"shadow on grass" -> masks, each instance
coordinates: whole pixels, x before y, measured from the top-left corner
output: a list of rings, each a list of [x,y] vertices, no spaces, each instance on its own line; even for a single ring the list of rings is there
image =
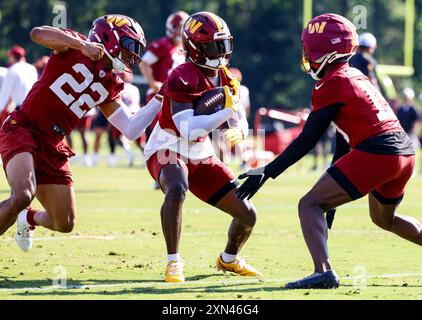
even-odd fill
[[[235,283],[224,283],[224,279],[220,284],[216,282],[222,279],[217,279],[215,284],[208,283],[206,284],[195,281],[215,276],[217,274],[208,274],[206,275],[198,275],[186,278],[187,282],[183,284],[164,284],[162,280],[91,280],[77,281],[69,280],[67,283],[68,288],[63,289],[51,287],[52,282],[47,280],[43,281],[37,280],[21,281],[9,280],[0,282],[0,288],[4,288],[20,290],[22,292],[11,293],[11,295],[24,297],[49,296],[74,296],[79,295],[83,296],[96,295],[108,296],[129,295],[165,295],[189,293],[195,293],[198,295],[209,293],[228,293],[239,294],[263,292],[283,291],[285,290],[282,286],[266,287],[261,287],[265,282],[258,281],[241,283],[241,279]]]
[[[150,287],[121,289],[114,291],[105,291],[105,289],[97,289],[94,291],[77,289],[79,290],[71,289],[67,289],[44,292],[22,292],[13,294],[13,295],[22,297],[37,296],[72,296],[79,295],[86,296],[93,295],[108,296],[131,295],[167,295],[189,293],[196,293],[197,295],[213,293],[236,294],[241,294],[263,292],[285,291],[285,289],[279,286],[275,287],[257,287],[251,288],[252,283],[237,284],[193,285],[186,283],[175,286],[168,287]],[[249,286],[248,288],[244,288],[244,286]]]

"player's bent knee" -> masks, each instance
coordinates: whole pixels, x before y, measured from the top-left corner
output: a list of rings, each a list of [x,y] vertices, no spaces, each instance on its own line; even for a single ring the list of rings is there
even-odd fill
[[[318,198],[311,194],[312,193],[307,193],[306,195],[302,197],[299,201],[298,206],[299,217],[301,217],[304,215],[308,214],[309,210],[306,210],[313,207],[319,207],[319,203]]]
[[[252,206],[246,207],[238,215],[239,219],[241,222],[249,227],[253,228],[255,225],[257,221],[257,212],[254,206],[250,205]]]
[[[391,231],[393,226],[393,221],[392,217],[391,219],[382,218],[376,215],[371,215],[371,219],[373,223],[382,229],[383,229],[387,231]]]
[[[33,192],[29,190],[22,190],[24,191],[14,192],[12,193],[11,200],[13,208],[18,212],[28,207],[31,203],[35,196],[35,192]]]
[[[298,206],[299,214],[300,214],[306,211],[306,208],[310,208],[308,207],[312,206],[312,197],[308,194],[304,195],[299,201]]]
[[[183,202],[186,196],[187,189],[188,189],[186,185],[184,183],[180,182],[172,182],[166,185],[166,198],[172,201],[179,202]]]
[[[74,219],[70,219],[66,221],[57,222],[55,225],[55,231],[62,233],[70,233],[73,231],[75,224],[75,223]]]
[[[247,216],[247,225],[251,227],[254,227],[256,225],[257,219],[257,213],[256,209],[252,206],[253,207],[249,208]]]

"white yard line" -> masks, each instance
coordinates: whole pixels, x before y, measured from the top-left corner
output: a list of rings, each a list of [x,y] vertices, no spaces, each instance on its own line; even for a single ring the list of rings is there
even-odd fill
[[[135,240],[141,238],[149,238],[153,237],[152,233],[146,233],[148,232],[137,235],[84,235],[62,236],[57,236],[35,237],[32,239],[35,241],[57,241],[80,240],[104,240],[108,241],[117,240]],[[357,234],[366,233],[381,234],[386,232],[382,230],[355,230],[352,229],[348,230],[336,230],[330,231],[334,233],[349,234]],[[225,235],[228,233],[224,231],[218,232],[186,232],[181,235],[189,237],[202,236],[216,236]],[[254,232],[254,235],[269,236],[282,236],[289,233],[286,229],[286,232],[260,232],[258,231]],[[15,241],[14,237],[0,237],[0,241],[9,242]]]
[[[15,292],[24,292],[55,291],[80,290],[90,289],[113,288],[118,287],[129,288],[138,288],[161,287],[161,288],[178,286],[191,285],[199,286],[204,285],[223,285],[221,286],[232,284],[255,284],[276,283],[280,283],[280,288],[283,283],[293,279],[285,279],[278,278],[274,279],[253,279],[231,280],[209,281],[189,281],[184,284],[175,285],[162,282],[157,282],[153,281],[149,282],[121,282],[105,284],[78,285],[74,286],[60,287],[55,286],[37,287],[15,288],[0,288],[0,293]],[[404,273],[402,274],[392,274],[368,275],[366,278],[372,279],[377,278],[413,278],[422,277],[422,273]],[[341,277],[342,280],[350,280],[354,277]]]

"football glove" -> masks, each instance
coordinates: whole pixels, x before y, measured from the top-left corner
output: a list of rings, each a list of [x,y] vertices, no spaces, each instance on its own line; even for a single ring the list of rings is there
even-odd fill
[[[238,94],[232,88],[228,86],[224,86],[225,100],[225,108],[230,108],[235,114],[239,110],[240,104],[240,98]]]
[[[235,145],[241,141],[244,140],[244,135],[241,129],[240,129],[236,127],[235,127],[227,129],[224,133],[224,137],[229,141],[230,141],[231,145]]]
[[[246,179],[246,181],[237,189],[236,194],[239,199],[243,200],[247,198],[248,200],[252,198],[255,194],[270,177],[265,174],[264,168],[259,168],[257,169],[251,170],[239,176],[239,180]]]
[[[228,77],[230,86],[233,90],[235,95],[238,95],[239,93],[240,83],[230,72],[226,66],[224,69],[223,69],[227,76]]]

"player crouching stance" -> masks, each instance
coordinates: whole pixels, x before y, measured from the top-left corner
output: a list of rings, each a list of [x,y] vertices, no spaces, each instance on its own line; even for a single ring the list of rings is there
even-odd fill
[[[41,78],[34,86],[21,106],[20,110],[14,112],[5,120],[0,131],[0,151],[8,182],[11,188],[11,197],[0,203],[0,236],[17,221],[17,243],[23,251],[28,251],[31,247],[34,226],[41,226],[59,232],[71,232],[74,226],[76,207],[72,176],[68,159],[75,154],[64,141],[64,137],[75,128],[82,117],[92,108],[99,107],[111,123],[130,139],[138,138],[160,110],[161,102],[153,98],[150,103],[133,115],[120,99],[120,91],[124,88],[123,81],[115,74],[126,69],[137,68],[146,45],[146,41],[141,26],[131,18],[120,15],[107,15],[95,20],[88,38],[81,34],[70,30],[62,30],[47,26],[34,28],[31,32],[31,37],[34,42],[54,50]],[[27,209],[35,196],[40,202],[46,211]]]
[[[229,86],[236,85],[226,69],[232,53],[233,39],[226,24],[220,17],[208,12],[201,12],[193,15],[186,21],[182,29],[183,44],[189,61],[176,68],[171,74],[161,90],[164,96],[162,112],[145,148],[148,169],[153,178],[159,183],[165,195],[161,211],[162,226],[168,253],[168,261],[164,281],[169,282],[184,282],[183,265],[179,253],[182,219],[182,208],[188,189],[201,200],[231,215],[233,219],[228,232],[228,241],[225,250],[217,259],[217,267],[222,270],[236,273],[245,276],[256,276],[261,274],[236,256],[249,237],[256,222],[256,212],[252,202],[239,200],[235,194],[236,187],[234,174],[214,155],[213,147],[207,135],[224,123],[236,116],[239,106],[233,101],[239,97],[229,92]],[[225,108],[210,115],[195,115],[196,109],[195,104],[204,92],[218,86],[225,86],[226,98]],[[245,132],[238,128],[246,123],[239,122],[237,127],[231,128],[231,133],[239,132],[230,136],[234,139]]]
[[[275,178],[310,151],[333,120],[338,129],[335,162],[306,195],[299,201],[299,214],[303,235],[314,263],[315,273],[310,276],[286,285],[287,289],[314,288],[338,288],[339,280],[330,263],[327,245],[327,223],[323,213],[369,194],[369,211],[372,221],[378,226],[416,244],[422,245],[422,225],[413,218],[396,215],[396,210],[405,193],[405,187],[413,172],[415,157],[415,152],[412,143],[405,133],[389,105],[368,79],[358,70],[349,66],[348,59],[355,53],[358,42],[356,31],[352,23],[342,16],[331,14],[323,14],[311,20],[302,34],[303,56],[304,66],[314,79],[320,80],[315,86],[312,98],[312,111],[300,136],[277,158],[265,167],[258,170],[250,171],[240,177],[248,179],[239,189],[238,194],[241,199],[252,197],[268,178]],[[342,135],[347,139],[348,143],[343,139]]]

